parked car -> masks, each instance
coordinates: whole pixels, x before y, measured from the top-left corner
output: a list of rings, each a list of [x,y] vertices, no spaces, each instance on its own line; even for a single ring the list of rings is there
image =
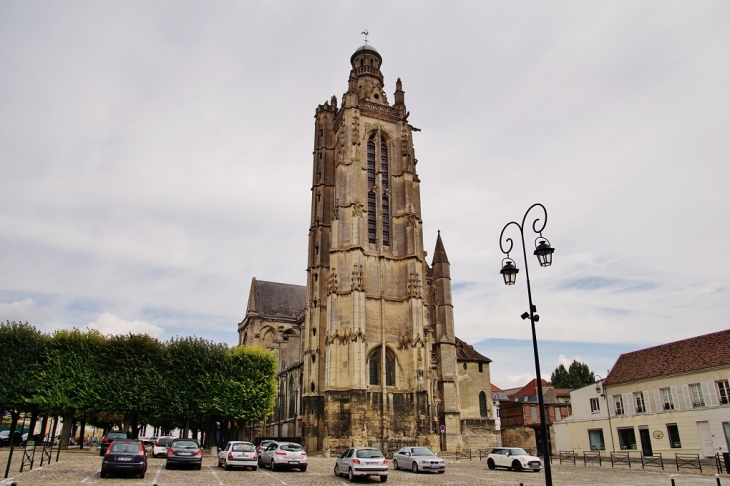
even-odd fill
[[[201,470],[202,466],[202,449],[197,441],[192,439],[175,438],[170,444],[167,450],[166,463],[166,469],[170,469],[174,465],[190,465],[197,470]]]
[[[306,452],[300,444],[289,442],[281,442],[273,441],[258,455],[258,465],[261,467],[270,467],[272,471],[277,469],[290,468],[297,468],[302,472],[307,471],[308,461],[308,457]]]
[[[145,451],[144,445],[141,441],[117,438],[108,446],[103,459],[100,474],[100,478],[104,478],[110,473],[125,473],[138,474],[141,480],[144,478],[147,468],[147,455]]]
[[[262,451],[268,447],[272,442],[275,442],[272,440],[262,440],[257,447],[257,454],[259,454],[260,455]]]
[[[100,446],[100,456],[104,456],[112,442],[118,439],[130,439],[128,433],[124,431],[109,431],[102,439]]]
[[[427,448],[423,447],[403,447],[394,454],[393,459],[393,466],[396,470],[401,468],[405,469],[409,469],[416,473],[420,471],[424,471],[444,473],[446,465],[445,461]]]
[[[251,443],[242,441],[231,441],[218,453],[218,466],[230,470],[234,467],[249,467],[255,471],[258,464],[258,455],[256,451],[256,447]]]
[[[334,475],[341,476],[347,475],[349,480],[353,481],[357,478],[371,476],[379,476],[381,482],[386,482],[388,478],[388,467],[387,460],[379,449],[368,447],[354,447],[347,450],[336,459],[336,463],[334,467]]]
[[[158,437],[152,449],[152,454],[153,458],[162,457],[166,457],[168,448],[172,442],[175,438],[171,436],[161,436],[163,437]]]
[[[10,430],[4,430],[0,432],[0,446],[10,446]],[[15,441],[14,439],[15,445],[22,445],[22,436],[19,431],[15,431],[14,433]]]
[[[529,455],[523,448],[513,448],[503,447],[493,449],[487,457],[487,465],[489,469],[494,469],[497,467],[504,467],[510,470],[518,471],[527,470],[538,472],[542,469],[542,462],[540,458]]]

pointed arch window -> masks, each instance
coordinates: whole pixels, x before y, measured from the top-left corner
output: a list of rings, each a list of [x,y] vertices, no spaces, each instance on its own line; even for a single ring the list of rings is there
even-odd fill
[[[376,243],[376,233],[377,229],[376,216],[376,193],[372,190],[368,192],[368,208],[367,212],[368,216],[368,237],[369,243]]]
[[[381,138],[381,160],[382,188],[388,188],[389,180],[389,168],[388,149],[385,140]]]
[[[297,392],[294,383],[294,377],[290,375],[289,382],[289,403],[288,418],[294,418],[296,411],[296,396]]]
[[[482,390],[479,395],[479,400],[480,416],[483,417],[487,417],[487,404],[486,393]]]
[[[370,137],[367,146],[367,167],[368,183],[368,187],[374,187],[376,183],[375,184],[376,168],[375,159],[376,155],[375,152],[375,148],[374,135]]]
[[[390,228],[389,224],[390,218],[390,212],[389,199],[387,195],[383,195],[382,202],[383,224],[382,222],[383,230],[383,246],[389,246],[390,234]]]
[[[381,381],[382,357],[381,353],[382,347],[373,351],[370,356],[368,361],[369,379],[369,385],[380,385]],[[386,386],[395,386],[395,357],[391,349],[385,348],[385,382]]]

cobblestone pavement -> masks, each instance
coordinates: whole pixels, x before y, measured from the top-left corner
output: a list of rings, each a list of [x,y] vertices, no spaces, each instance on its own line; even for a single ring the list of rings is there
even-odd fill
[[[32,469],[19,474],[22,453],[18,450],[14,455],[8,479],[0,480],[0,486],[8,486],[14,482],[19,486],[43,486],[83,484],[171,485],[195,486],[200,485],[242,485],[254,483],[258,486],[306,486],[349,485],[348,479],[335,477],[333,473],[334,459],[315,456],[310,456],[308,470],[303,473],[297,470],[287,471],[272,471],[260,468],[256,471],[240,470],[227,471],[217,467],[216,457],[207,454],[204,458],[202,470],[165,470],[165,459],[150,459],[145,479],[141,480],[137,477],[112,477],[105,479],[98,477],[101,459],[96,451],[69,450],[61,452],[60,461]],[[555,486],[609,485],[614,486],[671,486],[670,475],[674,475],[676,486],[716,486],[715,469],[701,473],[686,471],[676,472],[673,465],[665,470],[646,470],[624,467],[569,465],[553,464],[553,482]],[[448,459],[446,474],[415,474],[411,472],[391,469],[387,483],[398,485],[447,485],[540,486],[545,484],[544,473],[523,472],[519,473],[505,470],[488,470],[485,463],[476,459],[455,461]],[[0,450],[0,466],[4,474],[8,453]],[[358,480],[356,484],[379,484],[378,478]],[[722,485],[730,486],[730,475],[720,475]]]

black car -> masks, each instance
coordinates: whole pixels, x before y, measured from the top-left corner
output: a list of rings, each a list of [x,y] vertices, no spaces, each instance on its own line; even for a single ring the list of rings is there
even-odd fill
[[[104,478],[110,473],[117,473],[138,474],[141,480],[144,478],[147,468],[147,457],[143,442],[138,440],[116,439],[108,447],[103,459],[100,474],[100,478]]]
[[[172,441],[167,451],[166,469],[170,469],[174,465],[191,465],[199,471],[202,467],[202,449],[196,440],[190,439],[177,438]]]
[[[109,431],[103,438],[100,444],[100,456],[104,456],[111,443],[116,440],[121,439],[130,439],[128,432],[118,431]]]
[[[0,432],[0,446],[10,446],[10,430],[5,430]],[[14,435],[15,439],[15,445],[22,445],[23,441],[22,436],[19,431],[15,431]]]

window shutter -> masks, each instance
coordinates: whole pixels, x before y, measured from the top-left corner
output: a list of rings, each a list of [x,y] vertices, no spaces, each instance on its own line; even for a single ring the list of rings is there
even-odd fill
[[[706,406],[718,406],[719,404],[717,394],[715,390],[715,383],[711,382],[702,382],[703,393],[706,398]]]
[[[658,413],[663,411],[663,398],[661,393],[659,389],[654,389],[654,395],[655,399],[656,409]]]
[[[608,406],[608,408],[607,412],[609,416],[615,417],[615,407],[613,401],[614,399],[612,395],[607,402]]]
[[[624,407],[625,411],[625,415],[633,415],[635,414],[635,410],[633,398],[633,393],[624,393],[623,396]]]
[[[692,407],[692,401],[688,385],[682,385],[682,386],[684,397],[685,408],[689,411]]]
[[[642,391],[646,413],[651,413],[652,409],[650,399],[650,392],[648,391]]]
[[[673,402],[674,408],[674,410],[681,410],[681,407],[679,399],[677,387],[672,385],[671,390],[671,394]]]

